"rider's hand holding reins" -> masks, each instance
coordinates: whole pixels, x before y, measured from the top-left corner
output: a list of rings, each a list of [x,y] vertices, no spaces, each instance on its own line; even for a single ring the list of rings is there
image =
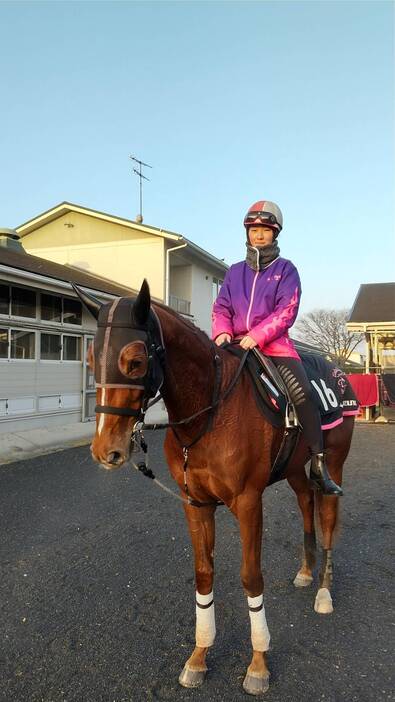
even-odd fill
[[[239,343],[241,347],[245,350],[251,349],[258,345],[257,344],[257,343],[251,336],[247,335],[241,339]]]
[[[220,346],[224,343],[230,343],[231,341],[231,335],[227,333],[223,333],[216,337],[215,342],[216,345]]]

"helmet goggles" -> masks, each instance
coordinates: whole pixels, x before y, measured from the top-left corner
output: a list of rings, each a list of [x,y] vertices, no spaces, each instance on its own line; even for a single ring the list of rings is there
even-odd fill
[[[272,213],[263,211],[249,211],[244,219],[244,226],[246,227],[250,226],[258,220],[259,224],[268,226],[276,228],[281,230],[281,226],[278,222],[276,218]]]

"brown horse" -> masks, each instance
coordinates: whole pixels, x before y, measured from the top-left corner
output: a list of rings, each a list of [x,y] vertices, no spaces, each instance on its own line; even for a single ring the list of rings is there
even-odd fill
[[[236,377],[240,361],[224,350],[216,347],[204,333],[167,307],[151,303],[148,285],[144,282],[137,299],[121,298],[105,305],[76,288],[83,302],[98,320],[98,327],[89,361],[97,380],[97,419],[96,432],[91,448],[93,457],[109,470],[121,466],[130,458],[132,432],[149,396],[153,396],[162,382],[161,391],[171,423],[199,414],[196,418],[167,431],[164,448],[170,471],[186,501],[184,507],[194,552],[196,589],[196,646],[178,679],[185,687],[196,687],[203,683],[206,671],[206,655],[215,638],[215,621],[213,600],[215,517],[217,501],[223,502],[238,520],[242,545],[241,580],[248,599],[253,653],[243,685],[246,692],[257,695],[269,689],[269,674],[266,657],[270,639],[263,602],[264,583],[261,568],[262,522],[262,494],[269,482],[271,466],[280,445],[283,429],[274,429],[258,410],[249,377],[242,371],[230,394],[224,397]],[[315,611],[322,614],[333,612],[330,590],[332,582],[332,549],[338,517],[338,498],[322,495],[312,490],[305,473],[308,451],[302,436],[286,472],[286,478],[296,494],[304,525],[304,558],[294,581],[296,588],[311,585],[316,555],[315,510],[324,552],[319,587],[315,600]],[[324,433],[329,473],[340,486],[342,478],[342,468],[349,451],[353,429],[353,417],[346,417],[342,424]],[[198,413],[211,405],[215,396],[219,399],[214,410]]]

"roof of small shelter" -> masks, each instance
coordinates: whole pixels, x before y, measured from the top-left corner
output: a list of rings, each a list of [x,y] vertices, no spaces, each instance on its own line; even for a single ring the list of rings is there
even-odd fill
[[[380,323],[391,322],[395,324],[395,282],[389,282],[387,283],[378,283],[362,284],[359,289],[352,309],[349,318],[348,323]]]

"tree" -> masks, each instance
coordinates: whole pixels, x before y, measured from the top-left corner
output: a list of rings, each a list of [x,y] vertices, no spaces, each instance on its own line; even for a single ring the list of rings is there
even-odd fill
[[[323,350],[344,370],[347,361],[353,351],[364,338],[363,334],[348,331],[346,324],[349,314],[349,310],[335,310],[317,309],[302,316],[298,321],[296,325],[296,331],[299,339],[316,346]]]

